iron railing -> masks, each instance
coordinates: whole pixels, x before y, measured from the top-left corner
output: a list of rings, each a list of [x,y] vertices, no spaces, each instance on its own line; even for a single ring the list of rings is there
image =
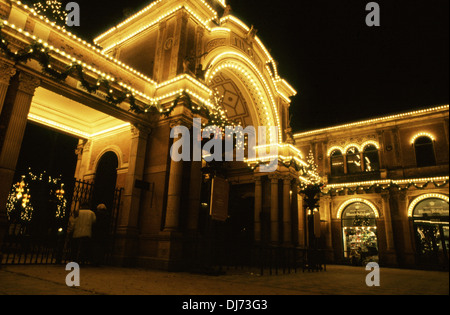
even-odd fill
[[[74,210],[79,208],[82,203],[91,201],[94,193],[94,183],[79,180],[75,180],[66,187],[66,195],[70,196],[67,201],[67,208],[64,216],[54,220],[39,221],[40,226],[44,222],[45,226],[38,229],[33,228],[34,221],[26,222],[18,220],[8,222],[8,226],[2,247],[3,258],[0,263],[5,265],[26,264],[57,264],[70,262],[74,256],[71,254],[71,238],[67,231],[70,215]],[[116,189],[114,195],[113,207],[110,212],[109,236],[104,246],[106,247],[104,261],[109,262],[113,247],[116,225],[120,203],[122,189]]]

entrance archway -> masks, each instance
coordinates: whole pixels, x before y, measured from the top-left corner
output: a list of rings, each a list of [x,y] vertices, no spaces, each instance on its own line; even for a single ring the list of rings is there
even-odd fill
[[[343,247],[343,252],[344,258],[353,264],[365,264],[369,262],[378,262],[379,258],[378,253],[378,243],[376,219],[378,214],[372,203],[362,200],[351,200],[343,205],[340,210],[340,214],[342,227]]]
[[[409,215],[412,221],[415,240],[417,261],[419,265],[435,266],[436,267],[442,266],[444,269],[448,269],[449,259],[449,197],[441,194],[426,194],[416,198],[411,204],[409,208]]]
[[[108,209],[112,209],[114,200],[114,195],[116,187],[117,175],[117,170],[119,163],[119,161],[117,156],[113,151],[109,151],[103,154],[98,163],[96,171],[95,180],[94,190],[92,202],[92,206],[95,207],[100,204],[105,204]]]

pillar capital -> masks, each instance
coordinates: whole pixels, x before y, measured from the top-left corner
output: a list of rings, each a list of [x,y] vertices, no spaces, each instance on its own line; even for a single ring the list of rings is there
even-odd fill
[[[0,60],[0,84],[9,84],[10,79],[16,74],[16,70],[13,65],[10,64],[6,62]]]
[[[169,122],[169,126],[171,129],[178,126],[183,126],[188,128],[189,130],[193,125],[193,116],[189,115],[189,117],[188,117],[184,115],[183,116],[179,116],[172,118]]]
[[[37,87],[40,85],[41,81],[36,77],[32,75],[25,72],[20,72],[19,77],[19,81],[18,90],[25,93],[30,95],[33,96]]]
[[[148,135],[150,135],[152,131],[152,129],[148,126],[147,126],[140,124],[132,124],[130,129],[132,134],[132,138],[139,137],[146,139],[147,139]]]
[[[273,183],[277,181],[282,178],[278,173],[271,173],[273,174],[269,174],[268,177],[271,181]]]

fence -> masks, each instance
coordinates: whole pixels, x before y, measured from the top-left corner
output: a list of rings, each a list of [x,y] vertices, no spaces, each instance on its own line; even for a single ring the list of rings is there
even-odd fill
[[[79,180],[75,180],[66,187],[66,196],[70,196],[67,201],[67,206],[64,216],[55,219],[52,210],[48,203],[35,211],[40,211],[41,220],[22,221],[24,220],[10,220],[8,223],[8,229],[2,246],[3,258],[1,264],[7,265],[16,264],[57,264],[69,262],[73,257],[70,244],[70,236],[67,231],[70,214],[74,209],[78,209],[83,202],[91,202],[94,192],[94,184],[92,183]],[[122,191],[122,189],[116,189],[114,193],[113,207],[110,212],[109,235],[107,241],[104,246],[106,245],[104,261],[108,262],[110,257],[113,246],[116,224]]]
[[[201,240],[197,239],[188,241],[185,245],[185,258],[187,271],[189,271],[212,274],[220,274],[228,272],[239,272],[243,271],[256,273],[262,275],[273,275],[295,273],[300,270],[309,272],[320,271],[326,271],[326,259],[325,251],[299,248],[295,247],[243,244],[222,244],[205,239]]]

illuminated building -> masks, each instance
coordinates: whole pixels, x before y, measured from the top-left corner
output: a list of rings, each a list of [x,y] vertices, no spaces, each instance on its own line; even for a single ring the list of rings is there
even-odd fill
[[[375,259],[385,265],[395,266],[448,268],[449,224],[448,201],[449,161],[448,114],[449,106],[445,105],[352,123],[299,133],[294,135],[296,145],[301,151],[312,150],[315,156],[319,174],[323,179],[324,184],[320,205],[320,211],[323,231],[321,240],[323,247],[328,249],[329,259],[336,262],[351,263],[361,258],[359,251],[363,250],[363,259]]]
[[[381,263],[392,265],[414,265],[414,242],[407,242],[422,217],[411,223],[408,213],[414,218],[416,206],[430,198],[446,201],[448,216],[448,106],[292,135],[289,124],[290,98],[298,93],[278,73],[277,64],[254,29],[229,13],[225,0],[154,0],[143,9],[97,37],[94,44],[85,41],[15,0],[0,0],[1,51],[0,64],[0,238],[6,229],[6,212],[4,206],[13,183],[14,172],[27,121],[78,137],[76,176],[79,180],[98,181],[100,165],[107,159],[113,159],[115,185],[124,189],[119,206],[113,254],[114,264],[178,270],[185,267],[186,253],[194,253],[195,242],[210,233],[208,222],[209,215],[233,222],[223,236],[234,246],[243,248],[248,242],[288,247],[305,247],[304,211],[302,197],[298,194],[299,184],[305,182],[306,155],[311,149],[317,160],[319,174],[326,180],[320,207],[323,247],[329,249],[329,262],[349,262],[351,241],[343,243],[343,234],[375,238]],[[262,158],[260,154],[243,162],[226,163],[214,174],[201,162],[177,162],[170,159],[171,128],[182,125],[191,129],[194,117],[201,117],[205,124],[236,122],[242,126],[276,127],[278,134],[272,145],[257,147],[258,154],[277,148],[277,155]],[[229,182],[228,211],[219,213],[211,204],[211,195],[206,184],[216,174]],[[258,165],[276,158],[278,170],[269,174],[260,172]],[[428,166],[430,145],[436,150],[434,166]],[[357,222],[349,213],[368,214]],[[437,120],[440,127],[427,128],[430,120]],[[401,133],[404,127],[414,126],[414,132]],[[399,150],[406,142],[410,151]],[[408,200],[415,196],[424,199]]]
[[[233,212],[251,219],[252,233],[246,238],[269,239],[275,243],[296,244],[290,232],[296,220],[290,216],[297,204],[291,202],[290,192],[296,189],[299,179],[297,170],[287,164],[291,162],[302,163],[301,153],[294,147],[287,133],[290,99],[296,92],[278,73],[276,63],[254,30],[229,13],[224,0],[157,0],[96,38],[93,45],[54,23],[19,1],[0,0],[0,10],[2,42],[0,90],[1,115],[5,128],[1,129],[0,182],[0,220],[3,234],[6,222],[4,205],[10,189],[27,120],[78,137],[78,161],[75,174],[76,179],[97,181],[98,168],[104,158],[112,156],[116,164],[116,186],[123,188],[115,236],[114,260],[115,264],[145,266],[168,269],[179,269],[183,264],[183,247],[188,236],[197,233],[204,213],[200,213],[202,193],[202,162],[176,162],[170,159],[170,128],[180,125],[192,127],[193,117],[202,117],[205,123],[235,121],[243,125],[276,127],[279,136],[271,141],[281,150],[274,158],[281,163],[276,172],[267,175],[258,171],[258,157],[248,163],[238,162],[229,165],[226,178],[230,184],[230,202],[239,205]],[[261,231],[260,212],[273,214],[267,220],[272,229]],[[216,92],[223,96],[221,108],[213,100]],[[273,189],[272,197],[267,196],[262,189]],[[284,211],[285,216],[282,222],[278,214]]]

